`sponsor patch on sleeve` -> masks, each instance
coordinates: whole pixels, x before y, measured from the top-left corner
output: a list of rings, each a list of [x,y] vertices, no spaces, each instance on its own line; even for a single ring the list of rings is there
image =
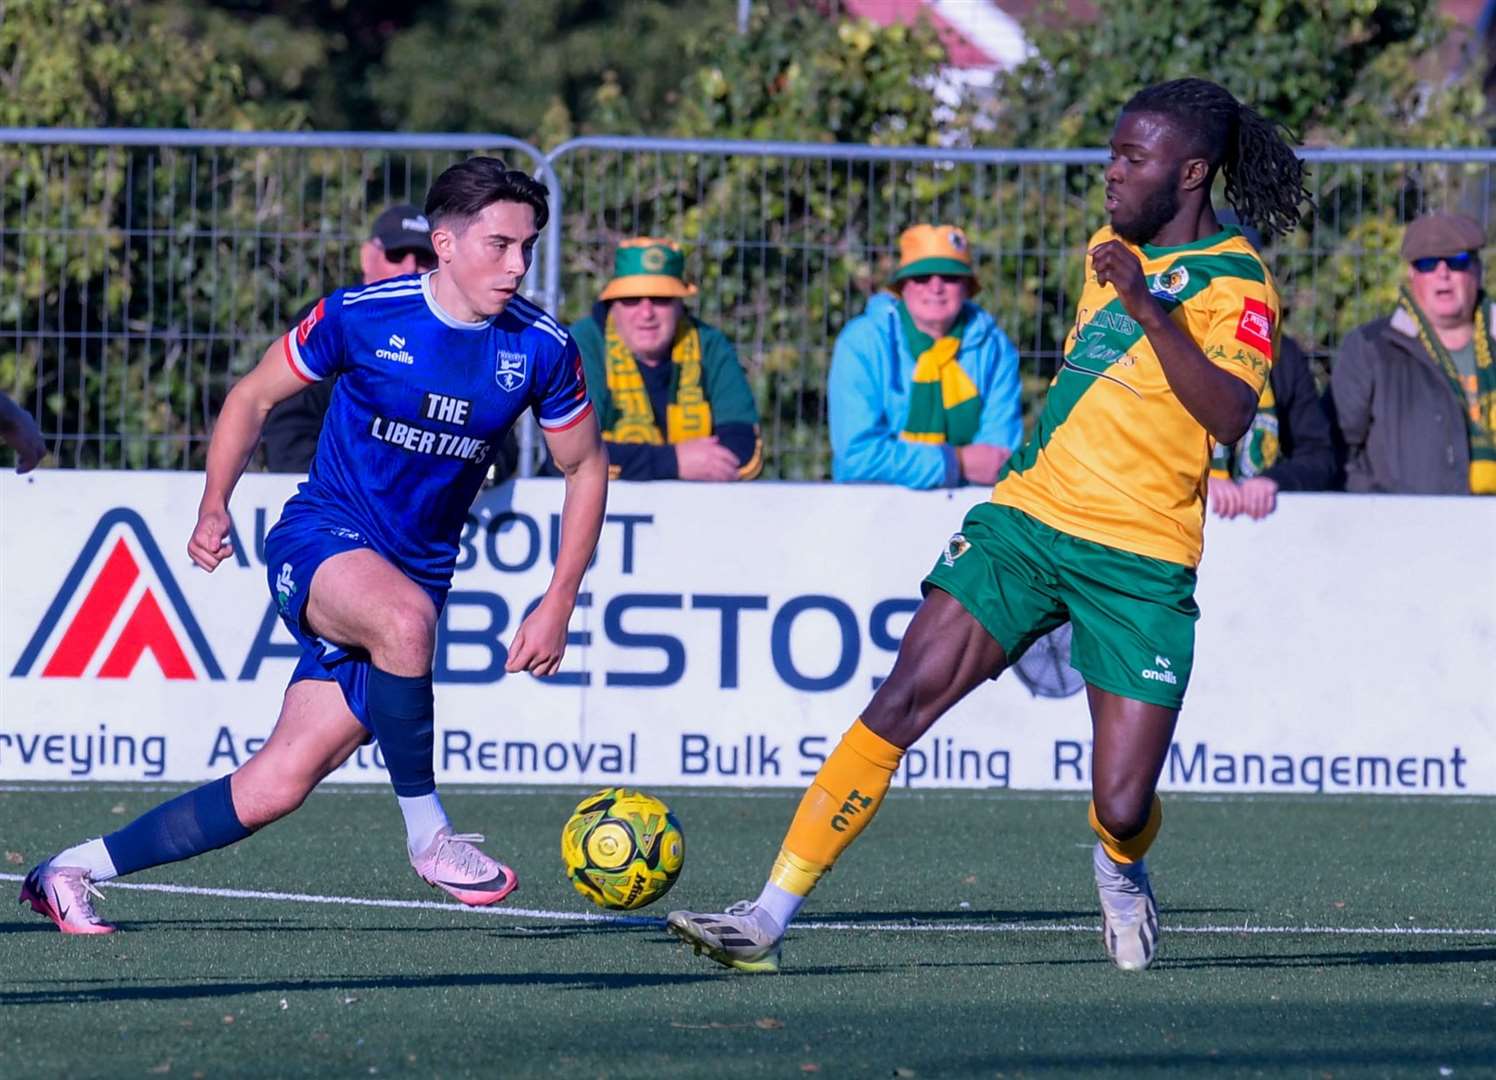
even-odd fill
[[[1239,319],[1235,334],[1237,340],[1257,350],[1266,356],[1272,357],[1273,315],[1264,301],[1246,298]]]
[[[298,326],[297,333],[297,345],[305,344],[311,332],[324,315],[325,311],[325,298],[319,300],[314,309],[303,318]]]

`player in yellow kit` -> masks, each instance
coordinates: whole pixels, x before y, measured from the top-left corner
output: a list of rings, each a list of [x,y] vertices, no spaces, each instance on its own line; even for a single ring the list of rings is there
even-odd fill
[[[1000,476],[989,502],[973,509],[924,582],[924,598],[903,639],[894,670],[824,764],[804,795],[761,896],[718,913],[671,912],[666,927],[720,964],[746,971],[778,971],[783,933],[810,890],[877,812],[904,751],[963,696],[1019,658],[1036,639],[1068,619],[1073,624],[1072,663],[1086,679],[1093,729],[1091,826],[1099,838],[1092,855],[1107,953],[1125,971],[1148,968],[1157,948],[1159,919],[1143,858],[1163,821],[1156,789],[1194,659],[1195,569],[1201,555],[1206,485],[1213,442],[1233,443],[1247,432],[1273,359],[1279,319],[1279,296],[1264,264],[1236,228],[1219,225],[1209,195],[1218,173],[1240,218],[1268,235],[1294,228],[1304,199],[1303,168],[1276,128],[1215,83],[1187,78],[1143,89],[1124,106],[1114,130],[1105,181],[1109,223],[1089,243],[1084,290],[1037,431]]]

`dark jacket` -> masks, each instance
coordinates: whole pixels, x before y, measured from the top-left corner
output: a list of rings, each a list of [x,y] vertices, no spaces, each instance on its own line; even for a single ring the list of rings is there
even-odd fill
[[[275,405],[268,414],[260,436],[267,470],[273,473],[307,473],[315,453],[323,422],[336,380],[335,376],[319,381]],[[314,300],[302,306],[293,317],[291,327],[297,326],[317,305]]]
[[[1279,351],[1270,372],[1280,443],[1280,458],[1263,473],[1276,482],[1282,491],[1323,491],[1333,486],[1336,478],[1336,465],[1330,423],[1302,348],[1286,333],[1280,340]]]
[[[1329,404],[1344,462],[1345,489],[1350,492],[1469,495],[1470,454],[1465,402],[1459,399],[1443,371],[1419,341],[1416,322],[1401,311],[1356,328],[1344,339],[1331,372]]]

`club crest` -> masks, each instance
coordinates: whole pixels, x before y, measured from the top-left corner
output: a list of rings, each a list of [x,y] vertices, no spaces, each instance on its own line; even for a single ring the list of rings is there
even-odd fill
[[[1189,283],[1189,274],[1187,268],[1180,266],[1176,266],[1154,275],[1149,291],[1156,295],[1174,296],[1181,292]]]
[[[953,567],[956,559],[970,549],[971,545],[962,533],[956,533],[950,539],[945,550],[942,555],[942,560],[947,567]]]
[[[518,390],[526,382],[527,376],[528,359],[527,354],[500,349],[497,353],[495,374],[497,384],[506,391],[511,392]]]

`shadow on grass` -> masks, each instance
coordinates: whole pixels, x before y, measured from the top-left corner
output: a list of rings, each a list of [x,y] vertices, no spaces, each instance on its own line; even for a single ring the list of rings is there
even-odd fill
[[[712,972],[676,973],[563,973],[543,972],[499,973],[459,973],[413,976],[357,977],[342,979],[195,982],[163,985],[118,985],[88,989],[61,989],[0,992],[0,1007],[229,998],[243,995],[425,989],[536,988],[552,987],[579,990],[631,990],[670,986],[716,978]]]
[[[503,925],[502,916],[491,916],[480,921],[474,920],[446,926],[420,926],[404,925],[374,926],[335,922],[280,921],[267,918],[203,918],[118,920],[115,924],[122,932],[149,933],[192,933],[203,931],[218,933],[322,933],[481,934],[518,939],[562,939],[590,935],[663,931],[664,919],[626,923],[541,924],[533,927],[523,923]],[[0,935],[28,933],[54,934],[58,932],[50,921],[39,917],[35,921],[0,922]]]
[[[958,909],[934,910],[898,910],[847,912],[829,912],[795,921],[795,926],[813,926],[817,924],[865,923],[871,924],[922,923],[989,923],[1008,924],[1043,923],[1082,923],[1091,925],[1100,923],[1098,909],[1092,906],[1081,909],[1048,910]],[[1164,910],[1166,915],[1195,915],[1217,917],[1248,913],[1246,909],[1221,907],[1201,908],[1170,907]]]
[[[1326,967],[1422,966],[1496,961],[1496,947],[1473,945],[1464,947],[1445,947],[1421,950],[1404,948],[1383,950],[1296,953],[1287,955],[1217,956],[1165,961],[1168,967],[1173,969],[1258,968],[1284,968],[1307,969]]]

